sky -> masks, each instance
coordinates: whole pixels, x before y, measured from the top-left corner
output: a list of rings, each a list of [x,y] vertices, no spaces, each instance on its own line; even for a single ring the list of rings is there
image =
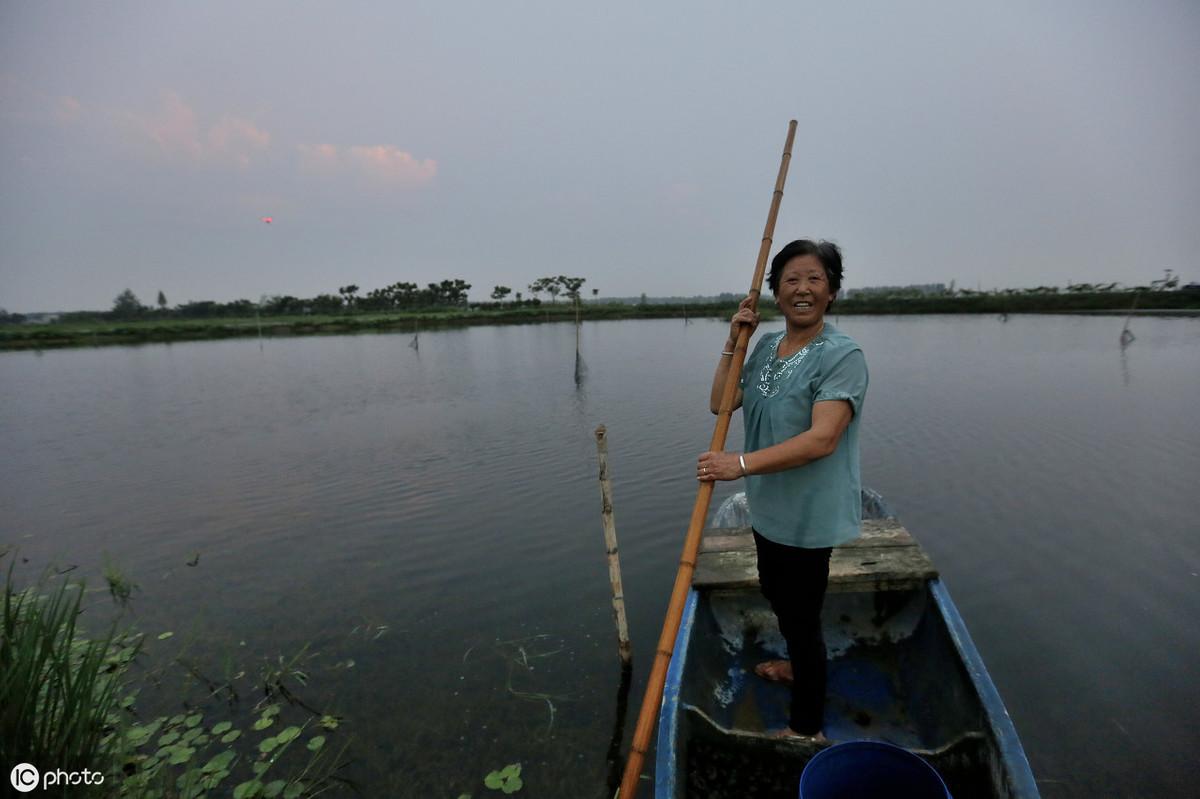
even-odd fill
[[[844,248],[846,288],[940,282],[974,289],[1103,282],[1143,285],[1171,269],[1185,281],[1200,281],[1200,8],[1195,0],[1008,2],[370,2],[39,2],[0,2],[0,307],[17,312],[108,308],[126,287],[151,305],[161,290],[170,304],[285,294],[308,298],[353,283],[365,291],[394,283],[465,279],[480,301],[498,284],[522,291],[539,276],[585,276],[585,296],[691,296],[748,290],[790,119],[800,123],[774,240],[776,249],[794,238],[825,238]]]

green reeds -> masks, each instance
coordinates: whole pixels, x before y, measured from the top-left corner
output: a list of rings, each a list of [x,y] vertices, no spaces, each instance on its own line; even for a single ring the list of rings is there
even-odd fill
[[[0,637],[0,764],[32,763],[44,769],[53,768],[68,771],[99,770],[112,761],[118,706],[118,676],[140,648],[140,638],[119,636],[115,624],[99,636],[87,638],[77,627],[84,591],[83,584],[44,578],[35,586],[21,591],[14,588],[11,565],[5,582]],[[81,795],[88,787],[76,786]]]
[[[0,613],[0,763],[7,767],[27,763],[42,771],[89,772],[103,776],[102,782],[51,786],[48,794],[74,797],[119,796],[123,799],[198,799],[214,791],[241,799],[314,797],[349,782],[340,777],[348,742],[326,747],[326,740],[338,727],[341,719],[308,706],[286,686],[290,681],[304,686],[309,675],[300,666],[314,657],[306,647],[292,659],[279,658],[263,670],[261,687],[268,697],[255,708],[240,709],[234,682],[247,676],[244,669],[229,677],[224,685],[213,683],[178,656],[170,661],[207,684],[209,692],[198,704],[179,696],[184,711],[169,718],[164,715],[139,723],[131,667],[143,650],[144,636],[112,622],[99,635],[80,626],[85,585],[46,574],[32,586],[16,589],[10,563]],[[111,595],[118,605],[124,607],[136,585],[109,564],[104,571]],[[260,713],[258,720],[243,731],[247,711]],[[284,717],[310,716],[296,724],[284,723]],[[169,631],[157,637],[160,642],[172,636]]]

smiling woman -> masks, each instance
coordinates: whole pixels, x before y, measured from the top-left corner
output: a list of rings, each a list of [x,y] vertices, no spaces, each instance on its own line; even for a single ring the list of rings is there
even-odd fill
[[[778,736],[808,736],[822,742],[826,655],[820,621],[832,548],[859,536],[861,521],[858,428],[868,380],[865,361],[859,344],[824,321],[840,287],[843,268],[840,251],[833,243],[796,240],[784,247],[773,259],[768,281],[787,326],[784,331],[760,340],[745,364],[733,407],[744,407],[745,445],[744,453],[706,452],[699,459],[696,478],[703,481],[746,479],[761,590],[770,603],[788,647],[789,659],[759,663],[754,672],[763,679],[793,684],[789,723]],[[715,374],[710,407],[716,414],[734,346],[727,342]],[[736,342],[741,325],[756,329],[759,319],[748,296],[732,319],[729,342]]]

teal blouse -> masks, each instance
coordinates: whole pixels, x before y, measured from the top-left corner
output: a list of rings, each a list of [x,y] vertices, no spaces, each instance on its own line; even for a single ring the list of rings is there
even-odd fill
[[[869,377],[863,352],[855,341],[826,322],[822,335],[787,359],[777,358],[777,348],[785,332],[763,336],[747,360],[741,374],[746,453],[762,449],[796,436],[811,427],[813,404],[825,400],[847,400],[853,409],[853,416],[833,454],[790,470],[746,477],[747,495],[752,525],[761,535],[780,544],[809,548],[833,547],[859,536],[861,521],[861,484],[858,431]]]

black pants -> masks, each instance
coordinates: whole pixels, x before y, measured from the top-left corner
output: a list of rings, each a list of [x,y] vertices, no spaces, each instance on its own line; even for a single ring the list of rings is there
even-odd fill
[[[828,578],[831,548],[808,549],[778,544],[763,537],[754,531],[761,591],[772,607],[787,645],[794,675],[789,721],[790,728],[799,734],[814,734],[822,728],[826,685],[826,654],[820,619]]]

